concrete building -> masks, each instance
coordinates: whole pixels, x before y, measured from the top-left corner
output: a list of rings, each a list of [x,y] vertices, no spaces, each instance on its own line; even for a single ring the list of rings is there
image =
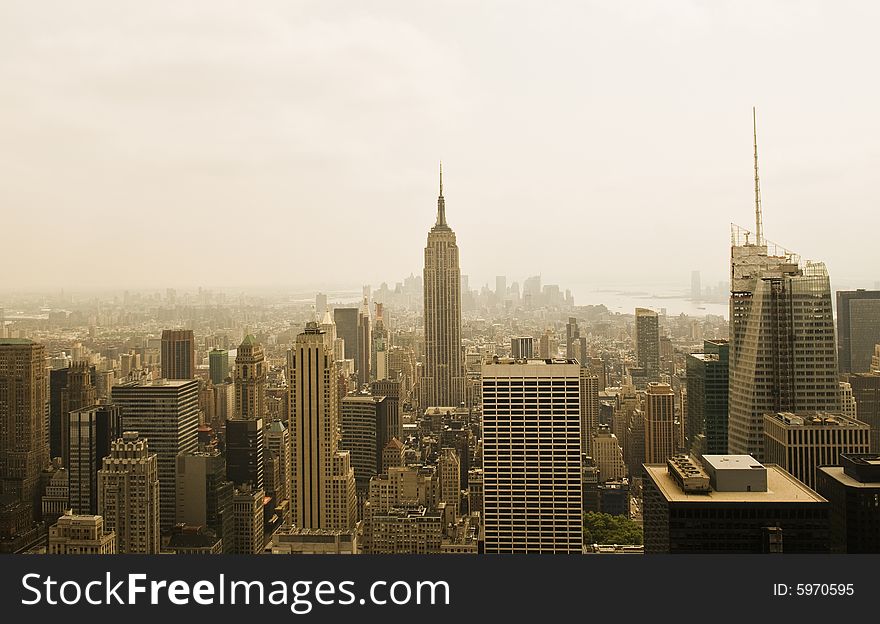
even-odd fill
[[[675,456],[663,464],[644,465],[643,513],[646,554],[669,553],[828,553],[830,543],[828,501],[777,466],[761,464],[748,455],[703,455],[701,464],[687,456]]]
[[[599,378],[582,364],[580,374],[581,412],[581,445],[583,453],[593,454],[592,445],[593,437],[599,425],[599,414],[600,410],[599,399]]]
[[[580,364],[572,360],[509,360],[486,363],[482,368],[484,513],[485,553],[582,553],[582,484]]]
[[[192,330],[183,329],[171,330],[167,329],[162,331],[161,342],[161,357],[162,377],[171,380],[189,380],[195,378],[195,342]]]
[[[419,405],[423,408],[427,406],[446,405],[457,406],[466,400],[465,383],[461,342],[461,277],[459,263],[459,253],[455,234],[446,221],[441,169],[436,221],[429,233],[424,253],[424,307],[425,353],[423,374],[419,382]]]
[[[511,357],[515,359],[532,359],[534,356],[534,339],[530,336],[524,336],[522,337],[515,337],[510,339]]]
[[[254,489],[248,484],[244,484],[240,488],[236,488],[233,495],[234,541],[233,554],[245,555],[262,553],[265,545],[264,534],[264,492],[260,489]]]
[[[160,379],[146,382],[129,382],[113,387],[111,395],[114,403],[122,410],[122,431],[136,431],[149,441],[150,450],[157,455],[160,486],[160,522],[163,530],[169,530],[175,525],[176,507],[175,485],[176,481],[176,459],[179,454],[198,450],[197,434],[199,423],[198,392],[199,382],[195,380],[183,380]]]
[[[361,506],[367,495],[370,479],[379,474],[383,450],[387,441],[389,404],[384,396],[377,396],[367,393],[352,393],[343,398],[341,404],[341,414],[342,434],[339,448],[349,452]]]
[[[98,475],[98,510],[104,521],[108,531],[114,531],[117,538],[117,552],[125,554],[158,554],[160,546],[160,480],[157,454],[148,447],[148,440],[139,436],[138,432],[126,431],[123,436],[112,443],[110,455],[103,460],[103,466]]]
[[[440,454],[437,465],[439,488],[439,502],[444,503],[453,510],[452,515],[454,519],[460,511],[461,487],[461,465],[459,455],[455,448],[442,448]]]
[[[864,454],[869,451],[870,429],[868,425],[840,414],[822,413],[799,414],[782,412],[764,415],[765,455],[768,462],[776,464],[810,487],[815,489],[818,466],[837,466],[841,454]]]
[[[27,526],[14,527],[7,533],[14,534],[30,529],[30,521],[38,517],[40,508],[40,494],[38,487],[41,472],[49,462],[49,435],[46,419],[48,398],[44,346],[28,339],[6,338],[0,340],[0,495],[10,496],[10,500],[27,507],[28,513],[19,515],[27,517]]]
[[[116,536],[114,532],[105,529],[103,517],[97,515],[75,515],[68,512],[60,517],[49,529],[47,553],[65,555],[103,555],[116,553]]]
[[[166,550],[178,555],[216,555],[223,554],[222,539],[210,529],[203,526],[192,526],[181,524],[174,527],[165,547]]]
[[[349,453],[339,449],[339,398],[336,386],[336,367],[332,351],[317,323],[306,323],[305,331],[297,336],[294,348],[288,351],[287,370],[288,375],[292,473],[292,496],[293,525],[302,528],[349,530],[355,527],[357,516],[357,503],[354,471],[351,466]]]
[[[386,472],[370,480],[368,499],[364,506],[362,551],[366,554],[404,554],[413,552],[413,547],[419,552],[432,549],[425,540],[419,541],[418,529],[408,525],[426,523],[433,524],[435,516],[430,513],[439,506],[440,488],[437,476],[433,468],[413,467],[391,468]],[[391,509],[424,509],[428,520],[407,514],[393,514]],[[388,533],[395,527],[409,533],[407,538],[396,543]],[[436,516],[436,528],[442,534],[443,521],[441,516]],[[426,538],[427,533],[420,533],[421,538]],[[439,550],[439,537],[435,545]]]
[[[226,478],[226,463],[222,454],[215,448],[183,453],[177,457],[176,492],[176,524],[210,529],[221,542],[221,552],[231,554],[234,549],[234,528],[233,505],[234,484]]]
[[[840,466],[823,466],[818,469],[816,477],[816,490],[831,503],[831,535],[832,553],[880,553],[880,469],[880,454],[870,454],[842,454],[839,459]]]
[[[357,339],[357,357],[355,361],[356,373],[358,377],[358,388],[362,388],[372,380],[371,370],[372,356],[372,341],[371,320],[368,300],[365,296],[361,307],[358,312]]]
[[[645,396],[644,428],[645,442],[645,463],[655,464],[664,462],[676,453],[676,434],[674,404],[674,395],[672,389],[668,384],[656,382],[649,382]]]
[[[635,342],[637,366],[645,371],[647,382],[660,381],[660,352],[659,319],[658,314],[653,310],[642,308],[635,308]]]
[[[611,480],[616,480],[626,477],[627,473],[622,451],[617,438],[607,425],[600,425],[597,431],[593,436],[593,459],[598,470],[600,483]]]
[[[317,554],[324,555],[346,555],[359,554],[358,533],[354,530],[347,530],[303,529],[296,527],[284,527],[272,535],[271,541],[267,546],[267,551],[272,554],[279,555]]]

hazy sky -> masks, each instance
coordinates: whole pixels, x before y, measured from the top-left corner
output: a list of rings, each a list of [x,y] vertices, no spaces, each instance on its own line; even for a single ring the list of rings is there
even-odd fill
[[[706,283],[727,276],[729,223],[753,223],[751,107],[756,104],[766,236],[810,258],[827,261],[834,285],[871,286],[880,278],[878,235],[880,231],[880,96],[877,34],[880,6],[869,2],[671,1],[655,2],[375,1],[239,1],[3,0],[0,17],[0,288],[59,288],[345,284],[392,282],[422,268],[423,246],[436,212],[437,160],[443,159],[448,221],[458,234],[462,268],[475,288],[503,273],[516,280],[534,272],[581,292],[593,285],[688,281],[691,269],[701,269]]]

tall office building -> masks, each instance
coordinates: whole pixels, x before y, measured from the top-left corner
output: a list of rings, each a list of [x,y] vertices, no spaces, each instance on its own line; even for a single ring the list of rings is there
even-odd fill
[[[861,289],[855,291],[840,291],[836,292],[837,306],[837,328],[839,364],[841,373],[869,372],[875,345],[880,343],[880,290],[869,291]]]
[[[458,453],[455,448],[441,448],[437,466],[439,486],[439,501],[453,508],[452,517],[455,518],[458,514],[460,508],[461,490],[461,464]]]
[[[530,335],[525,337],[515,337],[510,339],[511,347],[511,357],[515,359],[532,359],[534,356],[534,339]]]
[[[149,447],[148,440],[133,431],[126,431],[123,436],[112,443],[110,455],[103,460],[103,466],[98,475],[98,509],[108,531],[115,531],[117,538],[117,552],[124,554],[158,554],[160,545],[160,491],[159,470],[157,454]]]
[[[264,508],[263,503],[264,493],[263,489],[254,489],[249,484],[245,484],[235,489],[233,497],[234,541],[233,554],[246,555],[261,554],[265,546],[264,525]]]
[[[341,432],[340,448],[349,452],[358,492],[359,500],[363,501],[368,493],[370,479],[380,473],[381,457],[382,451],[389,440],[387,430],[388,405],[386,397],[363,393],[353,393],[344,397],[341,402]]]
[[[699,451],[714,455],[727,453],[728,439],[729,341],[720,340],[705,340],[702,352],[689,354],[686,361],[687,385],[686,449],[696,450],[695,444],[699,436],[705,435],[705,447]]]
[[[339,451],[339,401],[336,384],[336,367],[332,351],[317,323],[310,322],[297,337],[294,346],[288,353],[287,368],[288,374],[292,475],[292,496],[293,524],[299,528],[352,529],[356,521],[356,490],[349,452]]]
[[[246,420],[234,419],[226,422],[226,474],[228,479],[238,486],[248,483],[255,489],[262,489],[264,485],[264,421],[262,417]]]
[[[674,414],[674,394],[672,389],[667,383],[649,382],[645,396],[644,428],[645,442],[645,463],[652,464],[662,464],[676,453],[676,434]]]
[[[176,506],[175,488],[176,478],[176,458],[178,454],[194,451],[198,448],[197,432],[199,424],[198,394],[199,382],[195,380],[172,380],[161,379],[147,382],[130,382],[114,386],[111,393],[114,402],[122,411],[122,427],[124,431],[136,431],[149,441],[149,448],[157,457],[160,486],[160,523],[163,530],[169,529],[175,524]]]
[[[223,383],[229,376],[229,355],[228,350],[216,348],[209,352],[209,373],[212,385],[219,385]]]
[[[328,311],[328,299],[326,294],[320,292],[316,294],[315,301],[315,319],[323,319],[325,315]]]
[[[233,418],[226,421],[226,430],[227,478],[237,486],[248,483],[256,490],[264,488],[264,419],[266,408],[267,367],[262,347],[250,333],[244,339],[237,349],[234,377],[235,405]]]
[[[195,378],[195,342],[192,330],[178,329],[180,330],[163,330],[161,337],[161,358],[162,376],[167,379],[174,380],[186,380]]]
[[[582,452],[591,456],[593,436],[599,425],[599,414],[600,410],[599,399],[599,378],[581,363],[580,380],[581,404],[581,442]]]
[[[648,382],[659,381],[660,377],[660,353],[659,320],[658,314],[653,310],[642,308],[635,308],[635,339],[637,366],[643,369]]]
[[[265,458],[267,467],[271,462],[278,465],[277,476],[275,480],[275,469],[271,470],[274,479],[270,482],[268,478],[269,470],[266,470],[265,485],[266,494],[274,498],[277,506],[283,506],[287,514],[282,524],[289,525],[291,520],[290,515],[290,510],[292,467],[290,439],[290,433],[284,422],[279,419],[275,419],[266,426],[265,437]]]
[[[60,400],[61,408],[60,419],[61,435],[60,442],[61,456],[64,462],[67,462],[66,452],[69,446],[66,436],[67,432],[66,424],[68,415],[73,411],[94,405],[97,401],[97,393],[94,383],[96,373],[95,368],[85,361],[74,361],[67,371],[66,382],[60,392]],[[88,510],[80,513],[89,514]],[[50,421],[50,430],[53,425]]]
[[[370,386],[371,394],[375,397],[386,397],[381,403],[377,442],[382,449],[392,438],[403,439],[403,430],[400,416],[401,382],[388,379],[374,381]]]
[[[234,549],[234,529],[233,502],[234,484],[226,478],[226,463],[224,457],[217,449],[211,448],[203,450],[183,453],[177,456],[176,493],[176,522],[191,526],[205,527],[210,529],[222,540],[221,551],[226,554],[231,554]]]
[[[344,359],[358,360],[358,332],[359,308],[334,308],[333,315],[336,327],[336,335],[344,340]]]
[[[592,437],[592,456],[598,471],[598,481],[601,483],[620,480],[626,476],[626,468],[621,447],[616,436],[612,433],[607,425],[600,425]]]
[[[835,412],[839,410],[838,398],[837,359],[830,282],[825,264],[817,262],[800,263],[800,257],[765,240],[763,236],[757,161],[757,147],[755,142],[755,180],[756,226],[754,242],[750,241],[751,232],[733,225],[731,244],[730,349],[728,448],[730,453],[749,454],[763,462],[763,417],[766,413],[789,412]]]
[[[372,340],[371,323],[368,299],[365,297],[358,313],[357,340],[357,350],[356,369],[359,386],[362,387],[371,381],[371,356]]]
[[[576,317],[569,317],[566,326],[566,358],[571,359],[576,359],[581,360],[582,358],[579,347],[580,343],[580,332]]]
[[[237,349],[234,380],[235,388],[235,408],[234,417],[238,420],[251,420],[265,416],[266,404],[267,366],[263,348],[250,333],[244,339]]]
[[[871,429],[870,453],[880,453],[880,373],[873,372],[871,373],[855,373],[848,376],[854,399],[856,403],[856,415],[858,420],[869,425]]]
[[[870,427],[866,424],[839,414],[818,413],[796,414],[783,412],[764,416],[765,455],[768,463],[776,464],[810,487],[815,489],[818,466],[838,466],[841,454],[866,454],[869,450]]]
[[[425,365],[420,383],[420,406],[459,406],[466,398],[461,346],[461,279],[458,248],[455,234],[446,221],[441,168],[440,177],[440,191],[437,204],[437,219],[429,233],[424,253],[424,305]]]
[[[376,320],[372,331],[371,362],[371,380],[374,381],[387,379],[390,377],[389,358],[389,351],[390,347],[388,330],[386,326],[384,315],[385,313],[383,303],[376,303]]]
[[[65,466],[69,479],[69,507],[75,514],[86,515],[96,515],[98,510],[97,476],[102,464],[103,458],[110,454],[111,443],[121,436],[121,414],[118,406],[111,404],[101,404],[75,410],[68,413],[64,430],[66,445],[64,450]]]
[[[701,274],[699,270],[695,270],[691,272],[691,299],[694,301],[699,301],[702,299],[702,295]]]
[[[483,456],[485,553],[582,553],[582,522],[580,364],[570,360],[511,360],[483,364],[482,370],[483,424]]]
[[[39,516],[41,493],[37,491],[41,472],[49,462],[46,367],[44,346],[27,339],[0,338],[0,495],[10,495],[31,511],[27,514],[20,514],[29,522]]]

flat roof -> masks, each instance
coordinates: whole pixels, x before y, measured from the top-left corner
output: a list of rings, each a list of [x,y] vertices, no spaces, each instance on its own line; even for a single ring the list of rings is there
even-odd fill
[[[703,462],[707,464],[717,471],[722,470],[749,470],[763,467],[761,463],[749,455],[702,455]]]
[[[774,464],[766,464],[768,486],[767,491],[737,492],[719,492],[712,490],[708,493],[684,493],[668,472],[666,464],[651,464],[644,467],[667,501],[678,503],[706,503],[710,504],[737,503],[823,503],[827,500]]]
[[[124,383],[113,386],[113,389],[120,388],[144,388],[167,387],[180,387],[198,381],[195,379],[156,379],[158,380],[131,382],[132,383]]]
[[[857,420],[840,413],[834,412],[779,412],[775,413],[767,413],[763,416],[767,419],[773,420],[784,426],[797,428],[804,427],[822,428],[845,427],[864,429],[870,428],[869,424]]]
[[[845,473],[843,466],[824,466],[817,469],[823,472],[847,487],[855,488],[874,489],[880,489],[880,482],[862,482]]]

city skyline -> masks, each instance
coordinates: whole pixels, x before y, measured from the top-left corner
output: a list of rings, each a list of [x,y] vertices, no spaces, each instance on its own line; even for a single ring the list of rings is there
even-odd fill
[[[313,277],[323,284],[375,283],[418,271],[420,241],[413,234],[429,224],[435,162],[447,160],[447,193],[455,200],[462,269],[474,285],[491,284],[496,274],[547,276],[548,281],[568,283],[583,302],[583,284],[682,282],[696,268],[710,284],[725,276],[727,223],[750,221],[750,106],[758,107],[766,226],[782,244],[825,259],[836,286],[869,286],[870,234],[880,223],[871,179],[878,93],[861,77],[867,55],[853,29],[866,28],[876,8],[848,5],[831,12],[815,4],[796,14],[759,2],[706,7],[683,2],[637,8],[588,5],[543,10],[536,16],[518,4],[506,4],[502,19],[491,3],[466,24],[452,18],[454,11],[422,16],[400,2],[341,12],[335,7],[308,7],[295,16],[280,2],[244,14],[215,5],[206,24],[198,8],[173,14],[163,6],[138,6],[128,18],[106,2],[92,1],[105,20],[77,21],[62,2],[51,12],[12,3],[0,28],[0,74],[9,92],[0,126],[8,138],[0,154],[9,174],[0,201],[11,208],[5,225],[20,233],[4,246],[4,261],[37,248],[44,251],[4,281],[4,288],[156,288],[222,284],[232,287],[286,287]],[[295,266],[318,251],[301,231],[334,229],[338,251],[309,278],[272,270],[250,273],[228,261],[219,279],[213,264],[200,261],[218,242],[233,241],[243,216],[263,215],[273,226],[258,227],[254,261],[276,267],[282,254]],[[374,248],[352,277],[353,245],[379,214],[388,215],[395,244]],[[862,221],[843,244],[812,225],[832,210],[857,212]],[[619,254],[620,240],[595,234],[591,222],[627,215],[626,256]],[[656,231],[664,231],[672,245],[686,249],[656,269]],[[537,251],[550,242],[579,260],[571,267]],[[74,243],[81,263],[101,264],[104,270],[90,275],[64,259]],[[528,250],[508,255],[502,263],[482,249]],[[692,45],[707,46],[700,59],[691,54]]]

